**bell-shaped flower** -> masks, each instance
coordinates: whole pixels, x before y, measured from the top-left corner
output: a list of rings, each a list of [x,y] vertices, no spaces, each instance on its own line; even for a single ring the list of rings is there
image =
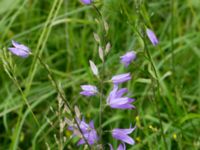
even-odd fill
[[[112,79],[111,79],[114,84],[117,84],[125,82],[131,79],[131,77],[130,73],[126,73],[124,74],[120,74],[112,77]]]
[[[93,96],[97,94],[98,90],[96,86],[90,85],[83,85],[81,86],[82,90],[80,93],[81,95],[88,96]]]
[[[89,124],[89,127],[86,132],[83,132],[83,135],[87,141],[89,144],[90,145],[94,145],[92,144],[98,143],[96,142],[100,139],[99,138],[96,131],[94,127],[94,123],[92,120]],[[78,145],[81,145],[86,143],[84,139],[84,138],[81,138],[78,143]]]
[[[156,46],[158,43],[159,42],[154,32],[151,30],[147,28],[146,31],[146,33],[149,39],[154,46]]]
[[[120,109],[131,109],[135,108],[131,103],[136,100],[128,97],[122,97],[124,94],[128,92],[129,91],[125,88],[119,89],[118,91],[118,86],[116,85],[114,85],[114,87],[112,91],[110,93],[106,101],[107,101],[107,106],[108,104],[111,108]]]
[[[132,128],[126,129],[122,129],[116,128],[112,130],[112,134],[113,138],[114,138],[123,142],[131,145],[135,144],[135,141],[128,135],[130,134],[134,131],[136,127]]]
[[[73,125],[75,126],[69,126],[68,129],[72,131],[73,131],[73,136],[76,136],[80,138],[80,139],[77,144],[80,145],[84,144],[86,143],[85,139],[86,139],[89,145],[93,145],[93,144],[97,143],[97,142],[99,139],[96,131],[94,126],[94,122],[92,121],[91,120],[89,124],[86,123],[84,119],[81,120],[77,119],[77,121],[81,130],[81,133],[79,130],[76,124]],[[83,137],[84,135],[84,139]]]
[[[133,51],[129,51],[131,52],[128,52],[124,55],[120,57],[121,61],[121,63],[125,65],[127,67],[132,61],[136,59],[136,53]]]
[[[26,46],[22,44],[15,42],[17,41],[12,40],[12,45],[14,46],[7,49],[10,51],[15,55],[25,58],[29,56],[31,54],[30,49]]]

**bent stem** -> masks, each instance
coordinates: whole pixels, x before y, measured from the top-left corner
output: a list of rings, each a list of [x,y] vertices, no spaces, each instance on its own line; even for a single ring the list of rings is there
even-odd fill
[[[69,103],[65,97],[62,93],[62,92],[59,87],[57,82],[49,68],[47,64],[44,63],[42,59],[41,59],[39,55],[36,55],[36,56],[40,63],[48,73],[48,75],[50,79],[52,82],[52,83],[60,97],[65,103],[69,110],[71,114],[73,119],[74,119],[76,126],[77,124],[78,129],[80,132],[85,142],[88,146],[89,149],[91,149],[91,147],[88,142],[83,133],[77,120],[76,117],[74,110],[72,109]]]

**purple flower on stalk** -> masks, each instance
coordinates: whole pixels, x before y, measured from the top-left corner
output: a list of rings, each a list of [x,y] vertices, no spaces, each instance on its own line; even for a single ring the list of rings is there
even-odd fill
[[[89,124],[87,124],[83,118],[81,121],[77,119],[77,121],[79,124],[80,128],[82,132],[82,133],[79,131],[77,125],[72,126],[71,125],[68,129],[72,131],[73,131],[73,135],[76,136],[80,137],[80,139],[77,144],[80,145],[84,144],[86,143],[83,137],[84,136],[87,141],[89,145],[91,145],[95,144],[98,140],[99,139],[96,131],[94,126],[94,122],[92,121],[91,120]]]
[[[131,79],[131,77],[130,73],[126,73],[124,74],[120,74],[112,77],[112,79],[111,79],[114,84],[117,84],[125,82]]]
[[[110,93],[107,99],[107,106],[108,104],[111,108],[126,109],[131,109],[135,108],[131,103],[136,100],[133,99],[128,97],[122,97],[124,94],[128,92],[127,88],[123,88],[118,90],[118,86],[116,85],[114,85],[114,87],[112,91]]]
[[[123,143],[119,145],[117,149],[118,150],[126,150],[126,146],[125,143]],[[114,150],[111,144],[109,144],[110,148],[110,150]]]
[[[17,41],[12,40],[12,45],[14,46],[7,49],[10,51],[15,55],[25,58],[29,56],[31,54],[30,49],[26,46],[22,44],[15,42]]]
[[[112,130],[112,134],[113,138],[114,138],[128,144],[133,145],[135,144],[135,141],[129,136],[127,135],[130,134],[134,131],[136,127],[132,128],[126,129],[122,129],[116,128]]]
[[[156,46],[158,43],[159,42],[154,32],[151,30],[147,28],[146,31],[146,33],[149,39],[154,46]]]
[[[89,96],[93,96],[97,94],[98,91],[96,86],[90,85],[82,85],[81,87],[83,91],[80,92],[81,95]]]
[[[82,3],[88,5],[92,3],[92,0],[80,0]]]
[[[136,55],[137,54],[133,51],[129,51],[131,52],[128,52],[124,55],[120,57],[121,59],[121,63],[122,63],[127,67],[134,59],[135,61]]]

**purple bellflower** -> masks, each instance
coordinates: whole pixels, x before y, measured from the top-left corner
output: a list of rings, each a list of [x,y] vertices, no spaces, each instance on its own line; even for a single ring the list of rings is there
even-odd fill
[[[114,85],[114,87],[112,91],[110,93],[107,99],[107,106],[108,104],[111,108],[126,109],[131,109],[135,108],[131,103],[136,100],[133,99],[128,97],[122,97],[124,94],[128,92],[127,88],[123,88],[118,90],[118,86],[116,85]]]
[[[31,53],[29,48],[26,46],[22,44],[18,43],[13,40],[12,41],[12,45],[14,46],[7,49],[13,53],[13,54],[21,57],[24,58],[28,57]]]
[[[94,126],[94,122],[92,121],[91,120],[89,124],[86,123],[84,119],[80,120],[82,121],[78,120],[78,121],[80,128],[82,132],[82,134],[81,134],[76,125],[72,126],[68,126],[70,127],[68,129],[72,131],[73,131],[73,135],[76,136],[80,137],[80,140],[78,141],[78,145],[81,145],[86,143],[83,137],[84,136],[87,141],[90,144],[88,145],[92,145],[95,144],[98,140],[99,139],[96,131]],[[83,136],[82,135],[83,133]]]
[[[128,52],[124,55],[120,57],[121,61],[121,63],[125,65],[127,67],[132,61],[136,59],[136,53],[133,51],[129,51],[131,52]]]
[[[117,84],[125,82],[131,79],[131,77],[130,73],[126,73],[124,74],[120,74],[112,77],[112,79],[111,79],[114,84]]]
[[[147,28],[146,31],[146,33],[149,39],[154,46],[156,46],[158,43],[159,42],[154,32],[151,30]]]
[[[118,150],[126,150],[126,146],[125,143],[123,143],[119,145],[117,149]],[[110,150],[114,150],[111,144],[109,144],[110,148]]]
[[[133,145],[135,144],[135,141],[129,136],[127,135],[130,134],[134,131],[136,127],[132,128],[126,129],[122,129],[116,128],[112,130],[112,134],[113,138],[114,138],[128,144]]]
[[[98,91],[96,86],[90,85],[82,85],[81,87],[83,91],[80,92],[81,95],[89,96],[93,96],[97,94]]]
[[[88,5],[92,3],[92,0],[80,0],[82,3]]]

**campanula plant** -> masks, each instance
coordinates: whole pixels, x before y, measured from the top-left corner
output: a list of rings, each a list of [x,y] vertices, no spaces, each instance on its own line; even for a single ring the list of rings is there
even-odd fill
[[[77,108],[73,108],[69,102],[67,101],[63,92],[56,79],[46,63],[45,63],[41,57],[36,54],[35,57],[40,63],[48,73],[49,78],[57,92],[59,99],[59,110],[57,113],[59,117],[60,127],[59,137],[59,141],[55,135],[58,145],[62,150],[64,141],[62,138],[62,133],[66,124],[68,125],[67,130],[72,131],[72,138],[76,137],[80,140],[77,141],[77,147],[82,145],[87,146],[88,149],[105,149],[105,145],[109,145],[110,149],[113,149],[112,145],[112,141],[106,141],[106,142],[102,139],[102,135],[108,133],[112,136],[114,140],[120,141],[118,149],[122,150],[126,149],[126,144],[132,145],[136,143],[130,135],[134,131],[136,127],[127,129],[121,128],[112,128],[111,127],[109,131],[105,131],[102,126],[103,122],[103,113],[106,107],[115,111],[117,109],[122,111],[135,109],[134,103],[135,99],[124,95],[129,92],[127,88],[121,86],[125,85],[123,83],[130,81],[132,77],[130,72],[118,74],[108,78],[101,74],[105,74],[105,68],[106,56],[110,51],[111,45],[109,41],[103,42],[103,37],[94,32],[94,38],[98,45],[99,58],[102,64],[96,65],[94,61],[89,60],[89,64],[92,72],[98,81],[99,82],[95,85],[92,83],[88,83],[81,86],[80,95],[89,97],[91,96],[95,96],[99,98],[99,108],[98,106],[99,114],[99,123],[94,122],[93,120],[88,123],[83,117],[81,120],[82,113]],[[23,58],[27,58],[31,54],[33,55],[28,47],[13,40],[12,43],[13,47],[8,48],[9,51],[15,55]],[[126,68],[135,60],[136,56],[136,52],[132,51],[125,52],[125,54],[118,58],[118,62],[121,62]],[[103,18],[100,12],[97,7],[93,5],[99,16],[101,24],[100,25],[104,27],[102,32],[107,34],[109,28],[107,22]],[[63,111],[68,113],[69,117],[62,119],[61,115],[61,108],[68,111]],[[88,5],[92,4],[92,0],[81,0],[82,4]],[[109,83],[111,87],[114,88],[110,91],[105,91],[109,89],[105,87],[105,83]],[[133,119],[129,122],[132,123]]]

